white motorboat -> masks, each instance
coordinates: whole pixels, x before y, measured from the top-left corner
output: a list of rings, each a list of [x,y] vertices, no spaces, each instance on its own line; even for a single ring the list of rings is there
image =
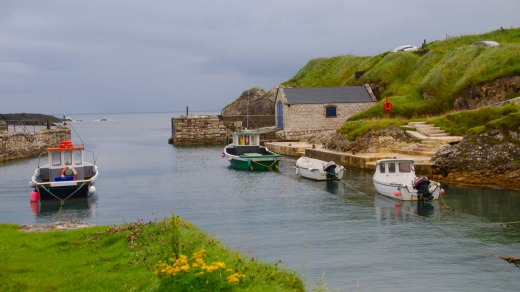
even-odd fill
[[[345,168],[342,166],[337,164],[332,161],[328,162],[322,160],[306,157],[300,157],[295,164],[296,170],[296,174],[306,178],[315,180],[319,181],[328,180],[341,180],[345,172]]]
[[[408,159],[385,159],[377,161],[376,170],[373,176],[373,183],[378,193],[385,196],[396,199],[405,201],[422,200],[436,200],[444,191],[438,182],[431,181],[426,177],[416,177],[415,173],[414,160]]]

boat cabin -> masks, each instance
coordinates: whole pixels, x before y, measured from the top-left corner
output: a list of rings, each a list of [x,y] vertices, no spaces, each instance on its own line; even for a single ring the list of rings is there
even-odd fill
[[[382,181],[391,183],[398,182],[412,182],[415,178],[414,160],[400,160],[390,159],[388,160],[382,160],[378,161],[376,167],[376,171],[377,179]]]
[[[54,147],[48,148],[48,169],[41,168],[40,171],[43,178],[47,177],[48,180],[53,181],[58,181],[81,180],[85,179],[84,163],[83,156],[84,146],[74,146],[72,141],[61,141],[58,147]],[[48,174],[43,173],[47,169]]]
[[[233,135],[233,140],[232,147],[225,147],[228,154],[241,156],[240,155],[252,156],[263,155],[269,155],[274,154],[268,152],[265,147],[260,145],[260,133],[256,131],[246,130],[234,132]]]
[[[242,131],[240,132],[235,132],[233,135],[233,144],[235,147],[239,146],[259,146],[260,144],[260,133],[258,132],[246,131]]]

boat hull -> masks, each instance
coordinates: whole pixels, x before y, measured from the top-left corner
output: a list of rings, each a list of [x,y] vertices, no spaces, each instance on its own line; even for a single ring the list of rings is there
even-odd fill
[[[254,158],[250,158],[230,157],[229,160],[231,167],[238,170],[266,171],[278,171],[279,163],[279,158],[260,158],[262,157]]]
[[[401,184],[393,183],[389,183],[376,180],[378,179],[373,179],[374,186],[379,194],[391,198],[404,201],[414,201],[422,199],[417,190],[410,186]],[[437,200],[440,194],[441,188],[439,182],[431,182],[428,188],[433,197],[433,200]]]
[[[224,148],[224,155],[228,160],[232,168],[239,170],[262,171],[278,171],[279,161],[281,159],[281,155],[275,153],[268,150],[266,147],[257,145],[241,146],[236,147],[235,145],[231,144]]]
[[[297,165],[296,168],[296,174],[308,179],[319,181],[332,180],[340,180],[344,177],[345,169],[343,168],[338,168],[339,170],[335,172],[335,177],[331,179],[327,177],[327,173],[324,171],[317,169],[313,169],[302,167]]]
[[[345,172],[345,168],[339,165],[334,164],[335,166],[334,173],[334,177],[327,176],[327,172],[323,169],[323,165],[327,163],[327,162],[320,160],[306,157],[302,157],[297,160],[295,164],[296,170],[296,174],[302,177],[309,179],[318,181],[333,180],[341,180],[343,177]]]
[[[62,186],[52,187],[45,187],[45,185],[37,185],[36,188],[39,193],[39,200],[60,200],[67,199],[88,198],[92,194],[91,189],[92,183],[78,183],[75,185]]]

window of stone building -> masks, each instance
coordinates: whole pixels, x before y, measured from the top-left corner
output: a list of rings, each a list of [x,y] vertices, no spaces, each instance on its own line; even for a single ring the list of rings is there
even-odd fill
[[[327,118],[332,117],[337,117],[337,110],[336,106],[326,106],[325,111],[325,115]]]

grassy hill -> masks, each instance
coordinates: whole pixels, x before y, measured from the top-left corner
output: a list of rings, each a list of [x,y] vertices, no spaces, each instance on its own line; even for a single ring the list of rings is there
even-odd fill
[[[386,95],[393,104],[392,117],[404,119],[419,119],[446,114],[455,111],[455,100],[461,92],[471,86],[488,83],[503,77],[520,76],[520,28],[503,30],[501,29],[484,34],[455,37],[426,44],[421,50],[414,52],[384,53],[376,56],[362,57],[348,55],[329,58],[320,58],[311,60],[292,78],[281,85],[299,87],[314,87],[371,84],[380,102],[372,108],[349,119],[349,121],[384,118],[383,101]],[[492,40],[498,42],[501,46],[493,47],[470,46],[478,40]],[[507,99],[520,96],[520,85],[507,94]],[[364,71],[363,75],[356,80],[355,73]]]

